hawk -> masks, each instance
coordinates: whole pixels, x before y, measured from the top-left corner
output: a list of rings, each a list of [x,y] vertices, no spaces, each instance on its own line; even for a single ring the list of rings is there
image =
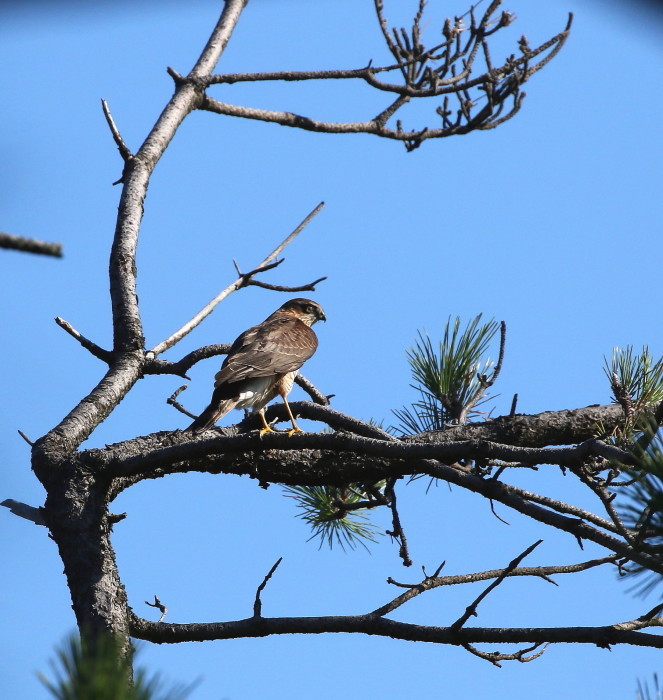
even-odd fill
[[[291,389],[299,369],[314,353],[318,344],[317,337],[311,326],[319,320],[326,321],[324,311],[316,302],[303,298],[296,298],[285,303],[261,323],[245,331],[234,341],[219,371],[215,376],[215,387],[210,404],[187,429],[195,433],[203,432],[212,426],[233,408],[251,408],[253,412],[258,412],[264,424],[260,434],[273,431],[264,418],[264,406],[278,395],[282,397],[293,427],[291,432],[302,432],[296,423],[286,398]]]

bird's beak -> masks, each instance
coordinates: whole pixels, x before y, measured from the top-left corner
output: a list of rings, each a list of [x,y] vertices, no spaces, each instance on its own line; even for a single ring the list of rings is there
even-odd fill
[[[325,321],[327,320],[324,311],[321,309],[320,308],[318,315],[318,320]]]

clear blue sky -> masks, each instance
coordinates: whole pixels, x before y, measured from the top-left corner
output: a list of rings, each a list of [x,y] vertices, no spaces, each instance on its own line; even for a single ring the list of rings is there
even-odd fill
[[[304,371],[345,413],[391,422],[391,411],[413,399],[404,351],[424,326],[436,338],[448,316],[485,314],[508,323],[507,352],[493,415],[507,412],[514,392],[519,394],[519,411],[529,413],[609,402],[610,390],[600,367],[615,345],[647,345],[657,357],[663,352],[659,294],[661,258],[661,23],[646,7],[573,0],[538,3],[514,0],[504,6],[519,16],[501,50],[511,52],[523,32],[535,45],[563,28],[568,10],[577,15],[572,36],[560,55],[530,82],[521,114],[497,130],[433,142],[408,155],[400,145],[370,137],[320,135],[202,113],[189,116],[156,171],[148,194],[139,253],[139,290],[148,346],[156,345],[234,278],[233,257],[246,270],[259,261],[322,199],[327,207],[285,254],[286,262],[264,280],[297,285],[327,274],[316,295],[330,319],[319,331],[320,349]],[[40,505],[45,494],[30,471],[28,449],[15,430],[36,438],[53,426],[99,379],[104,368],[52,322],[59,315],[103,347],[110,341],[107,259],[115,221],[121,163],[98,104],[105,97],[128,144],[136,150],[173,91],[165,66],[188,72],[217,19],[218,2],[170,3],[48,9],[42,3],[0,8],[3,107],[0,113],[0,230],[64,243],[63,261],[0,251],[3,322],[0,496]],[[502,567],[540,536],[545,540],[528,563],[571,563],[600,554],[591,546],[581,553],[573,539],[501,510],[509,526],[494,519],[485,500],[442,485],[426,494],[422,481],[401,491],[400,504],[416,566],[405,571],[387,537],[368,553],[318,550],[279,487],[262,490],[249,479],[187,475],[140,484],[120,496],[112,510],[128,513],[112,539],[131,604],[139,615],[156,618],[144,602],[156,594],[167,604],[171,622],[232,620],[250,615],[256,587],[278,556],[285,559],[263,595],[265,615],[351,614],[369,611],[398,593],[385,578],[413,582],[446,559],[449,574]],[[552,647],[536,662],[497,669],[459,649],[355,636],[298,636],[143,648],[142,663],[176,682],[201,678],[194,700],[269,698],[443,697],[448,698],[631,698],[637,681],[660,669],[660,653],[632,648]],[[0,657],[0,695],[17,700],[45,697],[34,671],[47,670],[54,648],[75,625],[60,560],[45,531],[1,509],[2,653]],[[387,61],[370,2],[252,0],[219,67],[219,72],[360,66]],[[655,604],[632,597],[608,569],[559,580],[559,588],[539,581],[506,581],[480,606],[477,626],[606,624],[635,618]],[[374,116],[386,102],[361,85],[231,86],[211,92],[227,101],[299,112],[322,119],[359,120]],[[187,424],[165,401],[181,382],[165,375],[143,381],[88,443],[95,446]],[[286,297],[254,288],[234,295],[168,356],[171,360],[203,344],[228,341],[275,309]],[[456,619],[481,588],[434,591],[397,612],[397,619],[445,625]],[[528,488],[593,508],[591,501],[551,467],[520,478]],[[194,411],[209,399],[217,359],[197,365],[182,400]],[[426,32],[434,38],[443,16],[466,10],[465,3],[432,2]],[[387,12],[397,22],[413,14],[416,4],[386,0]],[[417,127],[433,121],[416,110],[407,122]]]

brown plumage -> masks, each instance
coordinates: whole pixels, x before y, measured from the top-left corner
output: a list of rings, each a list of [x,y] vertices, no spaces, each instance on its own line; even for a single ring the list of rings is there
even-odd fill
[[[282,397],[293,426],[292,432],[301,432],[294,420],[286,398],[292,387],[299,368],[314,354],[318,344],[317,337],[311,327],[317,320],[326,320],[324,312],[317,303],[307,299],[298,298],[288,301],[261,323],[245,331],[236,339],[215,378],[215,387],[210,404],[187,429],[198,433],[208,429],[233,408],[250,408],[261,415],[264,433],[271,430],[264,417],[264,406],[278,395]]]

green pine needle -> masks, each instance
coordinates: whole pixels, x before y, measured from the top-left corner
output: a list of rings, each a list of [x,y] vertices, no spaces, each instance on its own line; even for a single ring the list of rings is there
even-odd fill
[[[359,544],[368,550],[366,542],[376,542],[376,536],[381,533],[370,521],[366,508],[361,508],[343,513],[342,504],[354,504],[366,500],[371,500],[359,485],[350,485],[349,487],[341,488],[330,486],[285,486],[286,495],[295,499],[301,512],[297,514],[310,526],[313,533],[309,539],[319,538],[321,547],[325,544],[331,548],[336,544],[345,551],[346,547],[354,550]],[[384,481],[374,486],[380,490],[384,487]]]
[[[482,324],[480,313],[461,330],[461,320],[457,316],[453,322],[450,316],[445,326],[444,335],[436,350],[426,331],[419,331],[415,346],[408,349],[407,356],[413,381],[412,387],[419,392],[420,398],[409,407],[393,411],[401,424],[398,428],[404,435],[443,428],[447,424],[457,418],[458,409],[468,404],[481,388],[478,376],[487,374],[494,364],[490,359],[483,357],[500,326],[494,319]],[[483,404],[490,397],[483,397],[475,406]],[[479,413],[473,410],[472,415]]]
[[[613,393],[613,401],[620,403],[627,401],[632,405],[633,410],[638,411],[645,407],[658,403],[663,400],[663,357],[654,362],[646,345],[638,356],[633,354],[633,346],[629,345],[624,348],[614,348],[612,357],[610,362],[604,357],[604,370],[610,382]]]
[[[635,466],[621,469],[623,473],[633,479],[633,483],[618,490],[617,510],[625,525],[636,532],[636,538],[642,550],[659,557],[663,559],[663,438],[654,419],[643,418],[637,423],[639,432],[636,441],[630,450],[636,461]],[[646,568],[630,563],[627,574],[628,578],[638,577],[638,582],[629,589],[644,597],[663,582],[663,576]]]
[[[55,700],[183,700],[188,697],[195,684],[185,687],[176,687],[169,691],[162,690],[162,682],[158,674],[149,678],[144,669],[136,669],[132,686],[127,681],[131,674],[131,661],[120,654],[117,642],[110,637],[97,637],[93,643],[84,635],[72,634],[56,651],[56,659],[50,662],[55,680],[50,680],[39,672],[38,677]]]
[[[637,695],[636,696],[637,700],[663,700],[663,688],[660,687],[658,673],[653,673],[653,687],[651,691],[648,684],[645,680],[644,684],[638,679]]]

